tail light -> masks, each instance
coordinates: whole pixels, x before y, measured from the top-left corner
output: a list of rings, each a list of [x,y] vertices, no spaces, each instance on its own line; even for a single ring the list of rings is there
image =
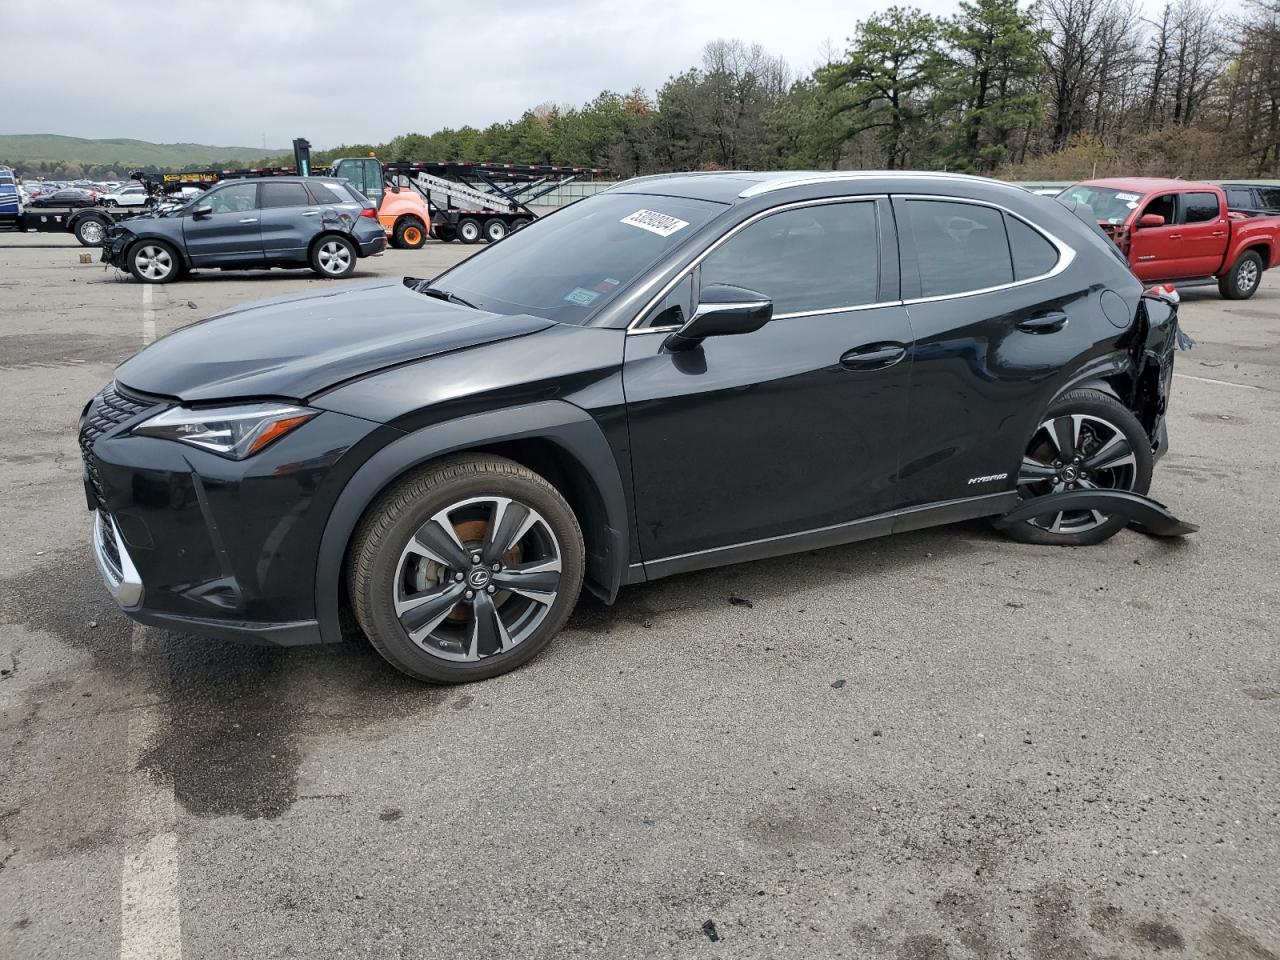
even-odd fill
[[[1145,296],[1153,297],[1164,300],[1168,302],[1176,304],[1180,302],[1180,297],[1174,285],[1166,283],[1152,286],[1152,287],[1143,292]]]
[[[375,208],[371,207],[366,207],[361,209],[360,216],[362,217],[377,220],[377,212]]]

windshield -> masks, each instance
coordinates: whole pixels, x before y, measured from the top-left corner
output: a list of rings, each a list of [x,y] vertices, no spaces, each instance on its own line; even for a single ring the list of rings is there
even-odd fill
[[[1104,188],[1085,184],[1079,184],[1069,188],[1058,196],[1062,199],[1069,199],[1086,205],[1091,208],[1097,220],[1117,224],[1123,223],[1143,198],[1141,193]]]
[[[526,313],[560,322],[580,324],[608,303],[662,255],[691,236],[701,226],[726,209],[728,205],[695,199],[644,195],[605,193],[582,200],[536,221],[437,278],[433,285],[488,311],[507,314]]]

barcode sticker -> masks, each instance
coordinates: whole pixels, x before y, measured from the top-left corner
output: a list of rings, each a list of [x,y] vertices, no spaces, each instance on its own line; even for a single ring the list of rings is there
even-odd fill
[[[620,222],[640,228],[663,237],[667,237],[689,225],[687,221],[684,221],[672,216],[648,210],[642,209],[624,218]]]

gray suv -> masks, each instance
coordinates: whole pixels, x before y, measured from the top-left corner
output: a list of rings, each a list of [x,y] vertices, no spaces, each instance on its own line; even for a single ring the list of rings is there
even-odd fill
[[[171,211],[127,219],[110,230],[102,247],[102,260],[128,271],[143,283],[166,283],[180,278],[189,270],[204,268],[245,269],[309,267],[324,278],[341,278],[353,273],[358,258],[379,254],[386,248],[386,236],[373,204],[341,179],[315,177],[276,177],[227,181],[216,185],[184,206]]]

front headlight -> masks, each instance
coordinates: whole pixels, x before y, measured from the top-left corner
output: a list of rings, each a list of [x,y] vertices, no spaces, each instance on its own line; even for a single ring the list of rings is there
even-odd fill
[[[177,440],[239,461],[261,450],[276,440],[294,430],[315,416],[319,412],[302,407],[274,402],[263,402],[222,407],[197,409],[177,407],[165,411],[133,428],[133,434]]]

